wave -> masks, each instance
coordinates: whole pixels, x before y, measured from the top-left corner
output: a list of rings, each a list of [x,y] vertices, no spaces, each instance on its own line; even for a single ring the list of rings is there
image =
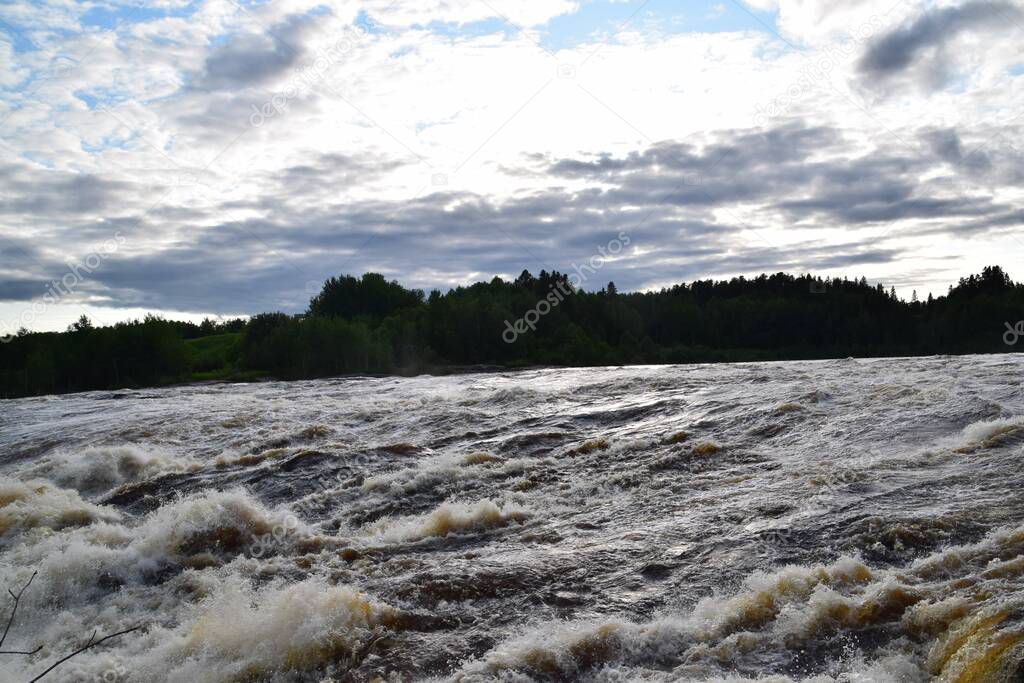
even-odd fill
[[[373,535],[388,541],[406,542],[457,535],[476,533],[507,526],[513,523],[522,523],[532,516],[532,511],[516,504],[507,503],[500,506],[491,500],[482,500],[472,504],[460,503],[444,503],[425,515],[382,520],[370,526],[368,530]]]
[[[401,627],[400,611],[352,587],[331,584],[321,577],[313,577],[289,585],[279,581],[257,590],[235,581],[196,608],[196,615],[190,622],[158,634],[155,640],[164,643],[146,656],[149,661],[143,664],[149,676],[169,683],[189,683],[196,681],[292,680],[295,674],[320,668],[337,661],[342,671],[356,663],[384,633]]]
[[[460,481],[481,479],[494,476],[499,477],[510,476],[536,464],[539,460],[531,458],[506,459],[485,451],[473,451],[468,453],[439,455],[418,459],[414,465],[366,478],[361,486],[364,491],[386,493],[397,498],[415,492],[432,490]]]
[[[398,495],[403,495],[414,491],[428,489],[463,478],[468,474],[464,469],[467,465],[479,464],[467,455],[440,455],[420,459],[412,466],[366,478],[361,487],[366,491],[391,492]]]
[[[75,612],[58,610],[50,616],[48,625],[36,624],[38,636],[18,641],[45,646],[34,657],[0,662],[0,674],[7,680],[27,680],[29,670],[37,673],[49,662],[80,645],[81,634],[86,624],[110,633],[138,624],[144,628],[71,660],[60,669],[56,681],[118,681],[143,680],[158,683],[228,683],[244,681],[293,682],[304,672],[345,673],[360,663],[382,637],[401,632],[409,624],[404,612],[351,586],[334,584],[319,575],[292,582],[277,578],[257,588],[250,579],[235,572],[219,570],[214,574],[193,574],[175,585],[175,591],[148,595],[140,589],[109,597],[107,610],[97,610],[85,620]],[[18,620],[22,630],[27,625],[24,618]]]
[[[215,562],[254,550],[256,546],[283,549],[303,543],[315,543],[316,536],[308,526],[283,509],[271,509],[258,502],[242,489],[221,492],[210,492],[194,497],[184,498],[160,508],[145,518],[135,531],[137,539],[131,546],[149,561],[177,564],[187,560]]]
[[[209,393],[173,388],[138,409],[140,396],[115,403],[84,395],[34,403],[0,439],[5,479],[0,478],[0,585],[18,590],[36,570],[7,645],[41,652],[30,658],[0,657],[0,680],[26,681],[88,638],[141,624],[141,630],[84,653],[63,665],[53,680],[252,683],[382,680],[641,681],[968,683],[1024,680],[1024,536],[1019,459],[1024,436],[1024,404],[1008,370],[970,359],[954,392],[944,362],[926,360],[861,363],[856,374],[843,362],[546,371],[522,375],[238,385]],[[520,387],[540,377],[539,390]]]
[[[954,444],[954,448],[957,452],[966,453],[972,453],[980,449],[988,449],[1024,441],[1024,417],[1016,416],[1015,417],[986,420],[972,423],[964,427]]]
[[[526,634],[504,641],[478,660],[467,663],[453,678],[465,682],[493,678],[600,678],[632,668],[648,672],[673,667],[678,677],[688,671],[695,679],[746,680],[728,677],[719,667],[742,669],[770,655],[783,668],[794,654],[826,646],[833,636],[885,628],[913,650],[901,657],[859,664],[861,670],[888,671],[886,677],[855,680],[916,680],[1012,682],[1024,675],[1024,601],[1019,597],[1024,581],[1024,527],[997,531],[978,543],[948,548],[901,569],[872,569],[855,558],[845,557],[829,565],[790,566],[774,572],[755,572],[732,596],[704,598],[688,613],[669,612],[647,623],[616,619],[533,625]],[[622,680],[638,678],[637,671]],[[834,680],[826,675],[816,680]]]
[[[249,466],[258,465],[268,460],[272,461],[281,459],[287,456],[290,452],[287,447],[277,447],[253,453],[221,453],[214,461],[214,466],[220,469],[237,466]]]
[[[23,507],[25,519],[49,521],[51,529],[62,527],[46,517],[60,520],[66,508],[56,512],[52,501],[70,501],[91,513],[81,517],[80,528],[41,537],[18,547],[18,566],[7,570],[7,586],[25,581],[24,567],[31,566],[40,571],[36,589],[56,600],[81,603],[121,586],[160,583],[189,568],[198,569],[222,566],[239,558],[259,559],[286,553],[317,551],[334,541],[319,535],[284,509],[266,507],[241,490],[214,492],[179,499],[154,511],[135,524],[124,523],[116,510],[75,500],[76,492],[59,489],[46,489],[46,495],[29,500]],[[8,512],[8,506],[0,509],[0,522]]]
[[[6,542],[13,536],[34,529],[47,529],[56,530],[88,525],[98,521],[118,521],[122,516],[115,510],[96,505],[82,499],[78,492],[57,487],[50,483],[42,480],[19,481],[10,477],[0,476],[0,539]]]
[[[26,476],[45,477],[62,487],[74,489],[86,495],[97,495],[111,491],[125,484],[152,478],[165,473],[196,471],[201,465],[191,458],[147,451],[132,445],[119,446],[86,448],[80,451],[64,451],[49,455],[42,463],[28,470]]]

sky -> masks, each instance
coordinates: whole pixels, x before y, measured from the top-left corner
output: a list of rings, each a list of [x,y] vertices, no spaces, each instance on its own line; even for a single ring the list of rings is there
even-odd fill
[[[1024,280],[1024,136],[1024,0],[941,2],[922,0],[371,0],[360,2],[211,0],[35,1],[0,4],[0,331],[63,329],[83,312],[102,325],[154,312],[177,320],[302,310],[327,276],[374,271],[427,291],[544,269],[583,273],[583,289],[651,290],[684,281],[781,271],[867,278],[903,295],[940,295],[957,279],[995,263]]]

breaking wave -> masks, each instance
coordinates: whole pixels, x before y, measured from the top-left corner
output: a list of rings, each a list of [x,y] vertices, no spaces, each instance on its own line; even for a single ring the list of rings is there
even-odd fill
[[[973,452],[979,449],[993,448],[1008,444],[1024,443],[1024,418],[1019,417],[996,419],[972,423],[963,429],[958,440],[958,451],[963,452]]]
[[[98,506],[83,500],[76,491],[63,489],[43,480],[20,481],[0,475],[0,537],[5,541],[19,533],[35,529],[58,530],[87,525],[97,521],[117,521],[122,516],[115,510]]]
[[[281,580],[257,590],[237,582],[230,582],[226,588],[197,605],[194,618],[179,627],[154,635],[161,644],[146,656],[157,661],[148,667],[152,675],[168,682],[260,680],[271,674],[280,681],[303,671],[322,669],[327,664],[340,662],[342,671],[367,653],[370,645],[389,631],[400,626],[400,611],[349,586],[331,585],[321,578],[311,578],[289,585]]]
[[[627,678],[670,668],[678,676],[707,678],[716,667],[740,665],[755,652],[787,658],[837,634],[863,632],[881,627],[906,640],[909,652],[865,665],[883,680],[1004,681],[1018,681],[1024,671],[1024,528],[998,531],[977,544],[949,548],[901,569],[872,569],[854,558],[843,558],[829,565],[790,566],[774,573],[756,572],[734,595],[701,599],[689,614],[668,613],[649,622],[631,622],[620,619],[532,625],[528,634],[503,642],[479,660],[467,664],[454,678],[463,682],[505,676],[573,678],[601,674],[598,678],[612,680],[610,671],[618,667],[619,673],[636,668]]]
[[[430,538],[441,538],[452,535],[465,535],[504,527],[510,524],[524,522],[532,515],[528,509],[513,503],[498,504],[490,500],[482,500],[473,504],[459,503],[444,503],[426,515],[383,520],[375,524],[369,529],[370,533],[385,540],[402,542],[423,540]]]
[[[162,453],[151,453],[134,446],[91,447],[78,451],[62,451],[46,457],[44,462],[31,468],[27,475],[47,478],[62,487],[74,489],[85,495],[96,495],[108,492],[125,484],[148,479],[165,473],[194,471],[200,468],[199,464],[190,458],[175,457]]]

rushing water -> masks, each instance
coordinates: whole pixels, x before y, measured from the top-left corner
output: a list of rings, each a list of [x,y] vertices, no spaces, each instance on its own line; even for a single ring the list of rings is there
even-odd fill
[[[1024,680],[1024,355],[553,370],[443,377],[352,379],[103,392],[2,402],[0,411],[0,581],[17,591],[36,570],[4,649],[43,649],[31,656],[0,655],[0,680],[25,681],[88,639],[140,624],[143,628],[72,658],[46,680],[127,681],[555,680],[682,680],[1001,681]]]

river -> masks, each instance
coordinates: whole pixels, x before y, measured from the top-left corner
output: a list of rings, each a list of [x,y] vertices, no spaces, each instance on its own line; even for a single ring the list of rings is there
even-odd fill
[[[90,638],[141,626],[72,658],[44,679],[78,681],[527,681],[560,680],[635,681],[1024,681],[1024,355],[534,370],[505,373],[184,386],[11,400],[0,403],[0,582],[16,592],[33,576],[3,649],[40,650],[32,655],[0,655],[0,679],[25,682]]]

